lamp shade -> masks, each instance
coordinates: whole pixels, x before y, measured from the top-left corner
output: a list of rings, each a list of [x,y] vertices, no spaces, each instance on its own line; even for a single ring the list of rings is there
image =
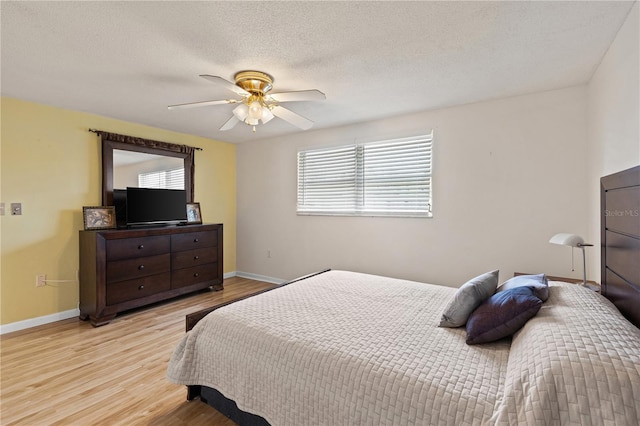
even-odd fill
[[[262,111],[261,119],[263,123],[264,124],[268,122],[275,117],[274,116],[273,114],[268,108],[264,107],[263,106]]]
[[[562,245],[574,247],[581,247],[584,243],[584,239],[578,235],[566,233],[560,233],[553,236],[549,241],[549,243]]]
[[[248,118],[251,120],[256,121],[256,125],[258,120],[262,117],[262,106],[259,101],[255,100],[249,104],[248,109]],[[249,124],[253,124],[255,123],[251,123]]]
[[[247,118],[249,110],[249,108],[246,104],[242,103],[243,104],[239,104],[233,111],[234,116],[235,115],[238,120],[243,121]]]

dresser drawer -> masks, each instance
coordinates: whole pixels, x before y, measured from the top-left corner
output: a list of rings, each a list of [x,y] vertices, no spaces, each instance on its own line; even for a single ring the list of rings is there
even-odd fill
[[[171,286],[170,282],[171,276],[169,272],[153,275],[141,278],[111,283],[106,286],[106,305],[112,305],[143,297],[169,290]]]
[[[217,231],[204,231],[202,232],[195,232],[176,235],[171,235],[171,251],[179,251],[190,250],[205,247],[213,247],[217,245]]]
[[[160,255],[143,257],[134,259],[120,260],[107,262],[106,269],[106,279],[107,283],[138,278],[170,271],[170,253]]]
[[[172,281],[172,288],[176,288],[183,287],[208,281],[213,281],[216,279],[217,263],[210,263],[203,265],[181,269],[172,271],[171,277]]]
[[[215,247],[206,247],[206,248],[191,250],[176,252],[172,253],[171,258],[171,267],[173,270],[196,266],[203,264],[215,262],[217,261],[217,252]]]
[[[166,253],[170,252],[170,236],[153,236],[134,238],[108,240],[106,243],[106,260],[116,260],[149,256]]]

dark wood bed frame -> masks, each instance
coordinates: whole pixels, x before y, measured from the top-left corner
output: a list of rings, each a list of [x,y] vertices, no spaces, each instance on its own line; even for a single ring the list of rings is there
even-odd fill
[[[601,200],[602,282],[601,293],[615,304],[624,316],[640,329],[640,165],[633,168],[601,178]],[[234,401],[227,398],[215,389],[197,385],[192,385],[188,387],[187,399],[192,400],[198,397],[204,402],[212,406],[238,424],[245,426],[269,426],[268,422],[262,417],[240,410]],[[236,300],[189,314],[186,318],[187,331],[193,328],[198,321],[211,312],[236,301]],[[288,285],[328,271],[326,270],[308,275],[284,284]],[[257,294],[276,290],[280,287],[263,290]]]

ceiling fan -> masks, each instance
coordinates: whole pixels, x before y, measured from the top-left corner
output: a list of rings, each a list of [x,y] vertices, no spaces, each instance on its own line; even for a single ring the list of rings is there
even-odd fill
[[[205,75],[200,75],[200,77],[224,87],[238,95],[239,99],[232,99],[214,100],[189,103],[168,106],[168,109],[178,109],[199,107],[223,104],[239,104],[233,111],[233,116],[219,129],[223,131],[230,130],[239,122],[243,122],[253,127],[253,132],[260,121],[264,124],[271,120],[274,116],[280,118],[301,129],[306,130],[312,127],[312,121],[279,105],[281,103],[297,101],[313,101],[326,99],[326,95],[317,89],[275,93],[269,93],[273,86],[274,78],[270,75],[260,71],[247,70],[236,73],[234,77],[235,84],[219,76]]]

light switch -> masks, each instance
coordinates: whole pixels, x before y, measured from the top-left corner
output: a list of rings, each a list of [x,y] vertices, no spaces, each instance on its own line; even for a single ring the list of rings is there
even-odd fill
[[[0,202],[0,216],[4,216],[5,214],[5,204],[4,202]]]
[[[11,203],[11,215],[22,215],[22,207],[21,203]]]

